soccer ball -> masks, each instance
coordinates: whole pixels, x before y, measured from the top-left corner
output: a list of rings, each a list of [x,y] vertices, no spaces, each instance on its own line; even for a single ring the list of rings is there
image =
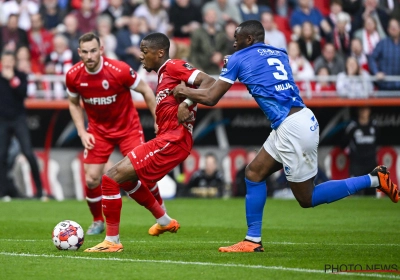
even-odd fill
[[[84,242],[84,232],[81,226],[77,223],[73,221],[69,220],[64,220],[56,225],[53,230],[52,235],[52,239],[55,246],[60,250],[78,250]]]

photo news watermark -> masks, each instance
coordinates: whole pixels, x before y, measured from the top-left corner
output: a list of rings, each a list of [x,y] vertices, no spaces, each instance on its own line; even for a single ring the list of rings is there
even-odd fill
[[[324,269],[325,273],[335,273],[333,274],[340,273],[393,273],[400,274],[399,267],[400,269],[400,265],[396,264],[325,264]]]

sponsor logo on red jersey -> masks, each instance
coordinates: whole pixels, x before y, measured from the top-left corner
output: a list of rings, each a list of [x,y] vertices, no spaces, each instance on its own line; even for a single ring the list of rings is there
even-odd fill
[[[84,98],[83,99],[84,102],[93,105],[107,105],[116,102],[116,100],[117,94],[114,95],[106,97],[100,97]]]

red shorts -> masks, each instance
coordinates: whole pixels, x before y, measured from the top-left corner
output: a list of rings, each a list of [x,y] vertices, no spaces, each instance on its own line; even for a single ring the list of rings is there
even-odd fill
[[[102,164],[107,162],[109,158],[115,147],[115,146],[119,146],[120,151],[124,157],[125,156],[136,147],[144,143],[144,135],[141,128],[136,130],[132,130],[129,134],[122,136],[118,138],[107,138],[101,135],[94,133],[93,134],[95,138],[95,144],[93,149],[89,150],[85,148],[84,155],[84,163],[89,164]]]
[[[184,145],[177,143],[173,143],[166,140],[165,139],[155,138],[135,148],[127,155],[129,158],[141,182],[148,186],[150,186],[160,180],[173,169],[182,162],[189,156],[190,152],[187,151],[187,147],[183,148]]]

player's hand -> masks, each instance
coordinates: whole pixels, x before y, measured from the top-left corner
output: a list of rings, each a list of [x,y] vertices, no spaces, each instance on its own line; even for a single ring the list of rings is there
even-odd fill
[[[81,140],[84,147],[89,150],[93,149],[95,144],[95,137],[91,134],[87,132],[84,132],[81,136]]]
[[[186,85],[184,81],[181,81],[181,84],[180,84],[174,88],[172,92],[173,92],[175,99],[178,100],[182,98],[186,98],[185,93],[186,89],[187,89]]]
[[[177,118],[178,116],[178,122],[185,125],[186,122],[191,122],[195,121],[194,114],[194,113],[189,111],[188,104],[185,103],[185,102],[181,102],[178,108]]]

